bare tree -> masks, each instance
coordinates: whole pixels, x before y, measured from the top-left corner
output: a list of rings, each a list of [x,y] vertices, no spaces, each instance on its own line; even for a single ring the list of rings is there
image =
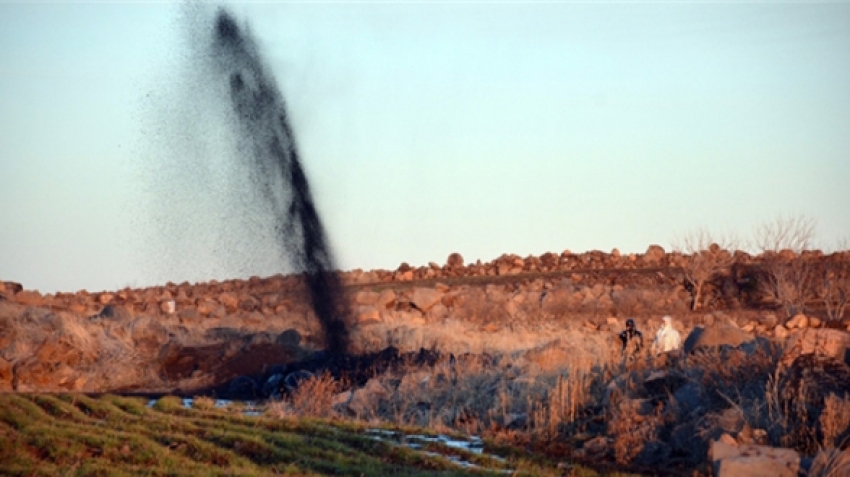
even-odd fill
[[[810,249],[815,236],[816,221],[809,217],[800,215],[796,216],[779,217],[773,221],[763,223],[755,229],[754,244],[762,253],[764,274],[758,286],[765,295],[782,306],[785,310],[788,318],[805,311],[806,301],[812,293],[815,283],[815,271],[802,252]]]
[[[824,264],[822,280],[818,282],[818,295],[823,301],[824,307],[826,311],[828,320],[833,321],[839,321],[843,319],[848,302],[850,302],[850,264],[840,260],[837,256],[838,262],[829,261]]]
[[[777,253],[783,250],[790,250],[798,254],[811,248],[815,236],[816,220],[803,215],[790,216],[784,217],[779,217],[772,221],[765,222],[757,226],[754,236],[754,244],[756,249],[762,252],[773,252]]]
[[[673,249],[683,254],[684,261],[682,267],[685,281],[691,290],[692,298],[691,309],[695,311],[702,306],[704,285],[734,263],[735,257],[728,250],[736,240],[732,237],[716,238],[706,228],[699,228],[684,234],[678,241],[673,243]]]

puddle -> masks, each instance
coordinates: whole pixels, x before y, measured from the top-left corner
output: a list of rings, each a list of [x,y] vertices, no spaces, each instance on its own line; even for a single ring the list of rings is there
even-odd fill
[[[255,402],[251,401],[243,401],[244,408],[241,414],[248,416],[261,416],[264,412],[259,408],[258,408]],[[235,402],[231,400],[221,399],[215,399],[213,406],[220,409],[226,408]],[[182,404],[184,408],[192,408],[194,404],[194,398],[182,398]],[[153,407],[157,400],[158,399],[152,399],[148,402],[147,407]]]
[[[471,436],[467,439],[456,438],[444,435],[430,436],[414,434],[404,434],[399,432],[382,429],[369,429],[364,432],[369,437],[395,445],[401,445],[413,450],[419,451],[424,455],[432,457],[442,457],[465,469],[487,470],[493,472],[501,472],[507,474],[513,473],[513,469],[486,469],[457,455],[448,455],[430,450],[423,450],[429,443],[433,443],[479,455],[504,463],[506,459],[497,455],[485,453],[483,440],[476,436]]]
[[[471,436],[467,438],[457,438],[441,434],[434,436],[415,434],[406,434],[396,431],[374,428],[365,430],[365,435],[373,439],[382,441],[394,445],[399,445],[420,452],[424,455],[432,457],[441,457],[464,469],[477,470],[486,470],[492,472],[510,474],[515,472],[511,469],[494,469],[482,467],[457,455],[440,453],[433,450],[425,450],[428,444],[436,444],[485,457],[501,463],[507,462],[505,458],[497,455],[485,453],[483,440],[477,436]],[[264,412],[258,407],[256,402],[246,401],[241,403],[244,407],[242,414],[248,416],[261,416]],[[213,404],[215,408],[223,409],[232,405],[235,401],[222,399],[216,399]],[[192,408],[194,404],[194,398],[182,398],[182,404],[184,408]],[[148,402],[147,407],[153,407],[158,399],[152,399]]]

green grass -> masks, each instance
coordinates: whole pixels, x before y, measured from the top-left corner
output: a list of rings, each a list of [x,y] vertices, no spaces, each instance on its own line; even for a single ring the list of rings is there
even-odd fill
[[[146,398],[107,395],[96,397],[73,394],[56,395],[0,394],[0,475],[259,475],[437,475],[500,474],[507,469],[518,470],[517,475],[560,475],[556,462],[530,458],[519,448],[504,453],[505,461],[475,455],[437,445],[427,447],[432,455],[374,438],[365,432],[369,427],[364,423],[349,421],[339,422],[327,420],[245,416],[231,409],[201,408],[185,409],[178,397],[164,397],[148,408]],[[465,469],[450,461],[449,455],[465,457],[479,466],[476,470]],[[428,430],[416,429],[415,433],[428,434]]]

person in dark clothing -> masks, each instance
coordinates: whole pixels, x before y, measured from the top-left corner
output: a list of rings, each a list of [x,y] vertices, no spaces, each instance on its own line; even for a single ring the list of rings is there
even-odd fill
[[[636,329],[635,322],[632,318],[626,319],[626,330],[620,333],[619,337],[622,343],[622,351],[624,358],[628,359],[638,354],[643,347],[643,336],[641,332]]]

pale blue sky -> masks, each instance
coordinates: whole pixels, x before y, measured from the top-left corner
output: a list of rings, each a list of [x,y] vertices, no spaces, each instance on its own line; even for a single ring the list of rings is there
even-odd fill
[[[680,234],[701,226],[746,237],[758,223],[790,213],[817,219],[819,245],[831,248],[850,233],[850,8],[847,4],[481,3],[271,3],[231,4],[240,21],[248,20],[286,97],[307,172],[341,269],[395,268],[402,261],[421,266],[459,251],[468,261],[489,261],[503,253],[530,254],[598,249],[643,252],[652,242],[667,247]],[[228,213],[213,212],[222,200],[204,198],[217,189],[190,184],[195,174],[181,174],[179,151],[201,144],[211,165],[224,136],[185,118],[210,113],[191,104],[172,105],[173,98],[191,98],[185,29],[179,5],[167,3],[0,5],[0,277],[46,292],[107,289],[285,272],[265,247],[204,235],[227,227]],[[163,203],[172,204],[168,240],[160,235]],[[185,199],[207,200],[207,208],[186,206]],[[158,173],[166,184],[149,184]]]

